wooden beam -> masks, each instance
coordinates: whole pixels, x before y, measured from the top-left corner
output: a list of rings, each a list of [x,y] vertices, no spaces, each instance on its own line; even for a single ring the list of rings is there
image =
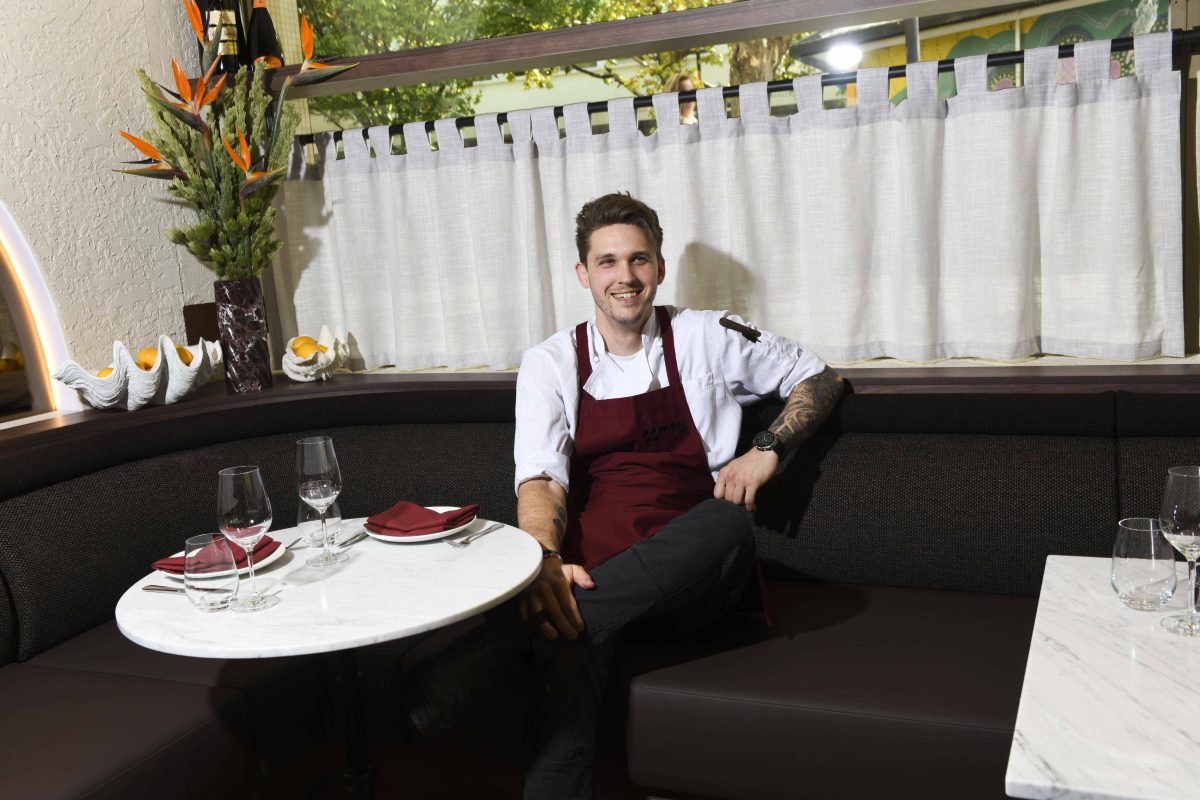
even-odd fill
[[[348,57],[359,65],[322,83],[289,89],[289,98],[313,97],[462,78],[479,78],[503,73],[628,57],[644,53],[693,48],[743,40],[990,7],[994,0],[744,0],[734,3],[629,19],[389,53]],[[299,70],[295,64],[272,72],[270,78],[271,91],[278,91],[287,76]]]

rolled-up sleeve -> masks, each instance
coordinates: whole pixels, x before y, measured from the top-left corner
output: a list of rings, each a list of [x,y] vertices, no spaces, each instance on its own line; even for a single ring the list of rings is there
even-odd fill
[[[822,359],[793,340],[762,331],[757,341],[752,341],[744,336],[719,326],[719,317],[723,316],[742,324],[748,324],[736,314],[722,313],[712,320],[726,383],[731,393],[742,406],[772,395],[785,400],[797,385],[806,379],[822,372],[826,366]]]
[[[573,439],[560,377],[560,367],[554,363],[552,355],[543,349],[535,348],[525,351],[518,375],[516,397],[514,449],[515,468],[514,491],[526,480],[539,477],[547,477],[556,481],[565,489],[569,488],[570,459],[573,451]]]

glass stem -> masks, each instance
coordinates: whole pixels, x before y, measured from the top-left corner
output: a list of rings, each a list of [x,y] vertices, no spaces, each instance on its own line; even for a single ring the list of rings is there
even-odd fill
[[[253,551],[258,541],[256,541],[250,546],[244,549],[247,557],[247,561],[251,582],[251,598],[257,598],[258,595],[253,561]]]
[[[1189,578],[1188,583],[1189,587],[1188,592],[1188,617],[1194,617],[1196,613],[1196,606],[1195,602],[1196,592],[1196,562],[1192,559],[1187,560]]]
[[[321,529],[321,536],[323,544],[323,551],[324,555],[328,560],[332,555],[330,544],[326,528],[326,509],[322,509],[320,513]]]

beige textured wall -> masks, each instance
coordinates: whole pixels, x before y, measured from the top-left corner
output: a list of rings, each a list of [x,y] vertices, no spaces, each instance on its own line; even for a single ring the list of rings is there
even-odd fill
[[[178,57],[190,75],[197,70],[195,41],[178,0],[0,0],[0,193],[36,255],[62,320],[71,357],[88,367],[108,364],[114,338],[135,349],[151,343],[160,332],[183,339],[183,304],[212,301],[212,274],[182,249],[166,242],[161,231],[186,219],[188,212],[170,205],[163,182],[112,173],[119,161],[140,157],[116,133],[121,128],[138,134],[151,123],[134,71],[139,66],[160,83],[170,81],[170,57]]]

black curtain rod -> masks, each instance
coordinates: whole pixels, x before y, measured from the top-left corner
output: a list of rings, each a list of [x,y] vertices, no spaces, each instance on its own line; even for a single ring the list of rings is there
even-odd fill
[[[1172,48],[1190,51],[1200,43],[1200,28],[1187,30],[1176,29],[1172,31]],[[1025,50],[987,55],[987,67],[1023,63]],[[856,81],[857,72],[821,75],[822,86],[847,85]],[[1112,39],[1111,52],[1128,51],[1134,49],[1134,36]],[[794,89],[792,78],[768,82],[767,93]],[[607,112],[609,101],[597,101],[586,104],[589,114]],[[634,109],[652,107],[653,95],[633,97]],[[888,79],[906,78],[906,65],[889,67]],[[474,126],[475,115],[455,118],[456,125],[459,130]],[[954,71],[955,58],[938,61],[938,73]],[[1059,45],[1058,58],[1074,57],[1074,44]],[[722,88],[722,96],[727,99],[738,97],[740,86],[727,86]],[[693,102],[696,98],[697,89],[679,93],[679,102]],[[304,134],[295,137],[302,145],[314,142],[316,134]],[[395,124],[388,127],[389,136],[394,136],[402,132],[402,124]],[[434,132],[434,120],[424,122],[427,133]],[[497,124],[504,124],[507,120],[507,114],[503,112],[498,115]],[[563,116],[562,106],[554,106],[555,118]],[[341,139],[343,130],[332,131],[336,141]],[[367,128],[361,130],[363,137],[367,139]]]

